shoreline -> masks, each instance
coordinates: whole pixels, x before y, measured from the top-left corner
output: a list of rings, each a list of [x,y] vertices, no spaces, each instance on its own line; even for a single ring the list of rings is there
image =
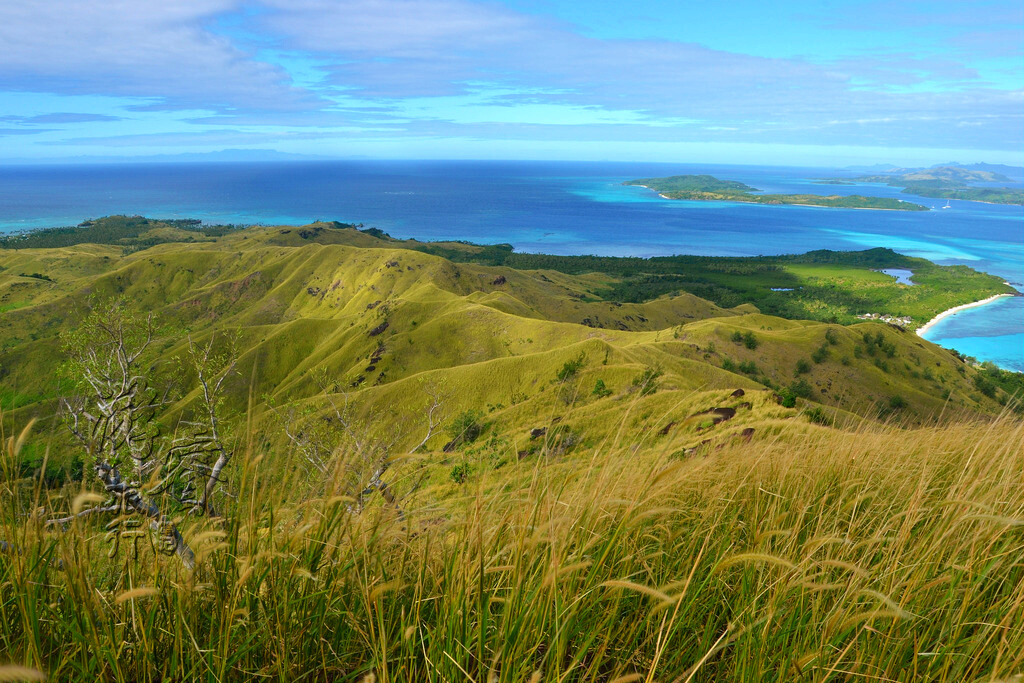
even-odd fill
[[[645,185],[631,185],[625,182],[624,185],[643,188],[653,192],[663,199],[673,201],[725,202],[764,206],[803,206],[817,208],[861,210],[876,211],[918,211],[913,209],[903,209],[879,207],[850,207],[832,206],[815,204],[793,203],[771,203],[734,199],[682,199],[667,196]],[[932,211],[933,209],[926,207],[924,211]],[[912,204],[914,202],[906,202]]]
[[[941,320],[963,310],[983,306],[1005,297],[1011,297],[1015,294],[1003,293],[994,295],[985,299],[953,307],[941,312],[916,330],[917,335],[923,338],[925,333]]]

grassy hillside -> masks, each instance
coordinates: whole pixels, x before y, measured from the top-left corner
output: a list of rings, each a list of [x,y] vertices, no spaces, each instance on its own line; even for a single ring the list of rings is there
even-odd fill
[[[462,403],[509,406],[513,395],[543,404],[562,364],[582,352],[587,357],[580,376],[592,381],[615,376],[614,390],[627,391],[626,377],[654,367],[663,373],[662,385],[677,391],[763,386],[779,391],[800,379],[811,388],[800,393],[837,408],[860,411],[900,395],[914,415],[925,416],[942,410],[948,398],[959,408],[987,413],[999,405],[975,389],[972,370],[948,352],[890,326],[866,323],[847,327],[773,317],[741,304],[726,309],[684,292],[632,304],[609,298],[624,283],[608,273],[581,274],[457,263],[351,229],[318,227],[250,229],[205,242],[167,243],[125,255],[115,246],[82,245],[60,249],[0,251],[0,300],[8,306],[0,339],[0,374],[8,395],[6,407],[31,412],[34,397],[54,396],[58,390],[55,367],[60,354],[59,333],[84,315],[91,297],[123,297],[152,314],[168,330],[158,352],[162,358],[180,357],[186,330],[198,340],[229,331],[238,335],[239,371],[257,397],[286,402],[308,398],[313,392],[308,377],[315,370],[329,373],[339,387],[374,400],[440,371]],[[939,292],[941,287],[903,286],[869,268],[827,264],[828,252],[751,266],[752,273],[720,272],[739,293],[774,275],[807,283],[844,277],[880,290]],[[927,269],[919,259],[912,260],[924,277],[957,277],[958,269]],[[930,317],[949,302],[947,298],[927,309],[927,296],[917,304],[920,317]],[[240,392],[231,399],[237,409],[248,399]],[[47,279],[22,276],[22,272],[45,274]],[[750,334],[753,344],[735,340]],[[810,369],[796,371],[802,359]]]
[[[941,681],[1010,680],[1024,665],[1024,576],[1022,566],[1024,435],[1019,421],[911,429],[866,425],[848,430],[780,423],[771,439],[732,443],[703,457],[680,459],[665,450],[636,449],[628,437],[601,443],[585,454],[509,461],[500,468],[413,489],[421,468],[448,467],[418,459],[396,469],[405,509],[401,519],[382,501],[353,517],[339,499],[296,474],[283,475],[258,451],[244,451],[236,477],[237,506],[223,524],[192,522],[189,529],[201,564],[191,573],[140,541],[112,553],[99,529],[83,522],[55,535],[33,522],[9,521],[27,506],[60,504],[37,493],[32,481],[0,481],[0,532],[19,552],[0,555],[0,654],[53,680],[498,681],[827,681],[846,680]],[[18,456],[11,445],[4,460]]]
[[[1021,376],[975,367],[909,331],[877,322],[847,325],[770,315],[739,300],[779,279],[848,303],[868,292],[910,292],[922,316],[992,283],[985,276],[879,250],[770,259],[597,259],[515,254],[505,247],[392,240],[381,232],[323,224],[248,229],[193,240],[166,232],[146,249],[119,243],[0,250],[0,680],[30,676],[3,667],[8,660],[57,680],[819,680],[866,675],[892,680],[973,680],[1024,665],[1018,530],[1024,507],[1019,479],[1024,435],[1014,395]],[[128,375],[153,389],[151,413],[133,439],[202,437],[204,366],[189,362],[206,346],[224,390],[210,402],[217,414],[217,447],[233,455],[213,502],[216,515],[186,503],[184,489],[159,488],[166,471],[144,464],[137,488],[164,507],[147,521],[116,507],[112,519],[87,515],[115,485],[96,480],[97,463],[119,457],[126,472],[130,441],[115,439],[112,454],[72,440],[57,399],[89,392],[88,359],[104,364],[102,324],[148,339]],[[700,276],[724,293],[717,303],[684,290],[618,296],[656,273],[670,279]],[[911,264],[922,284],[906,288],[873,268]],[[169,524],[194,553],[194,569],[167,553]]]

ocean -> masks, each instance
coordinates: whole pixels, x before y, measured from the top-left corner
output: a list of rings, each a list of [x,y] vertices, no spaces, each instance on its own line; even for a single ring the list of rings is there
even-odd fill
[[[512,243],[518,251],[576,254],[649,256],[675,254],[734,255],[771,255],[821,249],[862,249],[881,246],[944,264],[963,264],[1000,276],[1024,292],[1024,207],[956,201],[916,198],[884,185],[819,185],[813,179],[854,176],[851,172],[814,168],[599,162],[392,161],[307,162],[32,166],[0,167],[0,232],[77,224],[86,219],[118,213],[163,218],[198,218],[210,223],[263,224],[302,224],[317,220],[336,220],[378,227],[397,237]],[[622,186],[627,179],[689,173],[707,173],[775,193],[864,194],[901,198],[936,208],[932,212],[905,212],[664,200],[645,188]],[[1017,297],[962,311],[939,322],[926,333],[928,340],[1008,369],[1024,371],[1024,298]]]

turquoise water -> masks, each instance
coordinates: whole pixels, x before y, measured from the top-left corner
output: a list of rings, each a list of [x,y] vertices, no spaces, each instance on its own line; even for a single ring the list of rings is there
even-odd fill
[[[378,227],[398,237],[511,243],[520,251],[552,253],[649,256],[675,254],[768,255],[822,249],[848,250],[883,246],[943,264],[963,264],[1000,276],[1024,291],[1024,211],[1022,207],[951,201],[951,208],[924,212],[882,211],[664,200],[648,189],[621,185],[628,179],[701,172],[746,183],[765,192],[886,195],[941,208],[945,201],[909,197],[885,185],[815,185],[815,178],[844,176],[842,170],[669,164],[522,162],[347,162],[0,167],[0,232],[59,225],[74,225],[86,219],[118,213],[140,214],[158,218],[192,217],[211,223],[300,224],[319,219],[358,223]],[[1024,371],[1024,297],[969,310],[929,330],[927,339],[1008,368]]]
[[[1019,363],[1019,356],[1024,347],[1024,297],[998,299],[986,305],[957,312],[937,322],[924,336],[929,340],[957,350],[967,355],[994,362],[1002,367],[1021,370]]]

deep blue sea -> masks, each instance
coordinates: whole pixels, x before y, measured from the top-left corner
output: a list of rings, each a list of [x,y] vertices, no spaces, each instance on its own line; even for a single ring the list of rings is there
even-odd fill
[[[377,226],[395,236],[426,240],[449,239],[511,243],[519,250],[562,254],[651,255],[681,254],[746,255],[798,253],[813,249],[860,249],[881,246],[944,264],[964,264],[1002,277],[1024,292],[1024,208],[971,202],[934,200],[910,197],[884,185],[819,185],[813,179],[854,175],[827,169],[636,163],[336,161],[308,162],[35,166],[0,167],[0,232],[76,224],[86,219],[117,213],[163,218],[190,217],[213,223],[298,224],[323,219]],[[764,191],[892,196],[936,207],[930,212],[903,212],[663,200],[645,188],[622,186],[626,179],[687,173],[706,173],[746,183]],[[942,321],[926,333],[929,340],[1007,368],[1024,372],[1024,298],[1014,298],[961,312]]]

